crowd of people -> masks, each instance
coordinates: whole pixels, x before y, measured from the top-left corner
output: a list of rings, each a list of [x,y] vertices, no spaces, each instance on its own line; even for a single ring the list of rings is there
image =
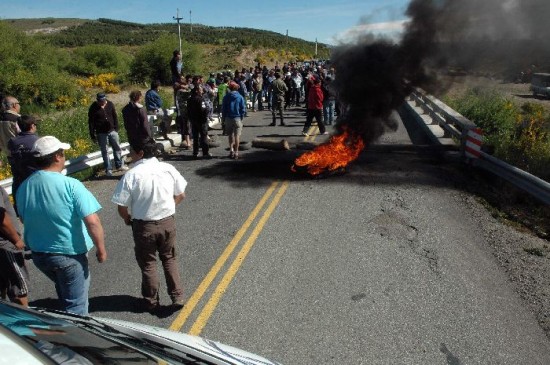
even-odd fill
[[[229,137],[230,158],[238,158],[238,149],[234,143],[239,139],[243,126],[243,121],[249,110],[253,112],[267,110],[272,113],[272,122],[268,125],[275,126],[278,118],[280,126],[286,126],[284,118],[287,108],[304,106],[306,110],[306,122],[303,132],[305,136],[315,117],[321,134],[328,134],[324,126],[333,124],[340,110],[335,93],[331,85],[335,76],[335,69],[321,63],[305,63],[300,65],[292,62],[284,63],[282,67],[276,65],[272,68],[256,66],[233,71],[211,73],[205,82],[203,75],[182,75],[182,68],[174,65],[181,65],[181,54],[176,50],[170,63],[174,90],[174,98],[177,114],[177,127],[182,136],[182,147],[188,149],[192,146],[194,158],[198,156],[200,146],[204,157],[211,158],[207,145],[208,138],[207,133],[209,122],[213,121],[215,114],[221,123],[223,134]],[[198,102],[201,98],[201,109],[198,108]]]
[[[103,228],[98,212],[102,207],[90,191],[79,181],[62,173],[65,166],[65,151],[72,147],[53,136],[39,137],[36,132],[39,119],[22,113],[19,102],[13,95],[2,98],[2,111],[0,125],[0,152],[6,154],[13,174],[12,194],[13,205],[6,190],[0,186],[0,297],[22,305],[28,305],[29,277],[26,259],[29,253],[35,266],[53,282],[62,310],[84,315],[88,314],[88,294],[90,279],[88,252],[95,247],[98,263],[107,259]],[[176,240],[175,207],[185,198],[186,180],[173,166],[158,159],[150,115],[159,119],[161,133],[166,139],[172,119],[166,111],[158,91],[160,83],[154,80],[144,98],[140,90],[129,92],[129,102],[122,110],[123,123],[128,135],[132,168],[127,167],[121,156],[118,117],[113,103],[102,92],[98,93],[88,112],[89,137],[99,144],[106,176],[112,176],[114,169],[124,172],[115,189],[111,199],[124,222],[132,227],[136,260],[142,274],[141,292],[146,310],[153,311],[159,307],[159,277],[157,273],[157,253],[162,264],[167,287],[173,306],[182,307],[184,302],[175,249]],[[177,112],[176,123],[182,136],[182,146],[191,150],[195,158],[201,149],[203,158],[211,158],[208,142],[209,123],[216,115],[222,123],[223,132],[228,138],[230,159],[239,159],[240,137],[247,112],[269,110],[272,115],[272,125],[285,125],[284,115],[288,107],[306,105],[306,120],[303,131],[305,136],[314,118],[321,134],[326,134],[325,125],[335,121],[336,98],[330,86],[335,71],[319,65],[299,66],[291,62],[269,70],[266,66],[209,75],[206,83],[200,75],[181,75],[181,54],[175,50],[171,66],[174,85],[174,101]],[[108,145],[113,149],[114,167],[109,157]]]
[[[29,273],[26,259],[30,254],[33,263],[54,285],[62,310],[83,315],[88,314],[88,294],[90,283],[88,252],[95,247],[95,255],[100,264],[107,259],[104,230],[98,212],[102,207],[92,193],[78,180],[62,173],[65,167],[65,151],[72,147],[53,136],[39,137],[36,132],[39,120],[31,116],[20,114],[20,106],[16,97],[6,96],[2,101],[0,150],[7,155],[13,174],[12,194],[14,199],[12,203],[6,189],[0,186],[0,297],[28,307]],[[115,167],[125,172],[114,190],[111,201],[117,206],[118,214],[132,229],[135,246],[135,257],[142,274],[142,294],[145,310],[154,311],[159,307],[159,281],[157,271],[157,252],[163,267],[167,288],[174,307],[182,307],[184,302],[182,285],[178,270],[175,246],[176,242],[175,208],[185,197],[186,180],[173,166],[157,159],[157,143],[151,136],[146,114],[139,102],[142,96],[140,92],[130,92],[130,102],[122,111],[131,146],[130,157],[133,164],[132,170],[127,168],[121,159],[117,116],[113,105],[102,92],[98,94],[88,113],[90,136],[101,148],[106,174],[111,174],[113,169],[107,152],[107,143],[113,148]],[[134,119],[142,124],[129,124]]]

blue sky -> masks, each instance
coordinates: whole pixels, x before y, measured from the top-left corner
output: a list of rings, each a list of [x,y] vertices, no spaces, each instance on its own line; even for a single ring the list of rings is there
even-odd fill
[[[398,32],[405,18],[404,12],[409,0],[317,0],[313,1],[291,0],[270,1],[266,0],[191,0],[181,1],[159,0],[154,1],[128,0],[95,0],[91,2],[76,0],[19,0],[3,4],[1,18],[39,18],[46,17],[94,19],[107,18],[142,23],[172,23],[178,9],[183,23],[189,23],[190,13],[192,23],[199,23],[214,26],[235,26],[269,30],[284,34],[288,31],[289,36],[301,38],[306,40],[332,44],[351,40],[354,34],[370,31],[376,34],[390,34]]]

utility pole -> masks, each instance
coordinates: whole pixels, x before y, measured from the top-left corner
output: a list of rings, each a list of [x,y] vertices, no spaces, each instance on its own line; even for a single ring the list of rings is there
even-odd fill
[[[184,18],[179,16],[179,9],[178,7],[176,17],[173,17],[173,19],[177,21],[178,27],[179,48],[180,54],[182,51],[182,42],[181,35],[180,20],[181,20]]]
[[[315,40],[315,59],[317,59],[318,49],[317,37]]]
[[[190,25],[190,31],[192,34],[192,16],[191,18],[192,14],[192,12],[190,9],[189,13]]]

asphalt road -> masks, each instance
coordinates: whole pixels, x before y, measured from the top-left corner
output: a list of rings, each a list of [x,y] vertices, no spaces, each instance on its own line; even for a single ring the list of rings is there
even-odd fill
[[[117,178],[97,178],[85,183],[103,205],[100,214],[106,233],[109,258],[105,264],[91,263],[90,314],[132,321],[196,334],[239,347],[288,364],[550,364],[550,343],[498,265],[486,241],[489,226],[503,235],[522,235],[495,222],[474,198],[460,188],[461,175],[457,163],[414,143],[422,140],[413,125],[384,136],[377,146],[369,146],[345,173],[318,179],[290,172],[291,163],[304,151],[293,148],[305,139],[300,134],[304,122],[303,109],[289,110],[286,127],[268,127],[272,117],[267,111],[248,114],[242,140],[249,141],[256,137],[287,139],[293,147],[290,151],[246,150],[239,161],[229,160],[224,136],[221,147],[212,149],[214,160],[193,160],[189,151],[178,150],[164,159],[177,167],[188,181],[187,197],[177,209],[179,262],[188,300],[181,312],[166,308],[155,316],[139,309],[140,273],[133,256],[133,245],[130,229],[123,224],[110,200]],[[34,306],[55,306],[54,285],[33,267],[31,301]],[[311,143],[327,140],[327,135],[308,138]],[[168,305],[169,299],[163,288],[161,302]],[[211,132],[221,138],[218,129]]]

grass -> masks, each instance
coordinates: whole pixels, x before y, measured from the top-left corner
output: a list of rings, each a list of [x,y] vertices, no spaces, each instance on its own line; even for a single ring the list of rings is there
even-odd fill
[[[477,89],[473,89],[456,98],[448,98],[444,101],[454,109],[478,125],[484,131],[484,147],[497,157],[517,167],[546,180],[550,179],[550,115],[541,105],[533,103],[524,103],[520,105],[498,92]]]

